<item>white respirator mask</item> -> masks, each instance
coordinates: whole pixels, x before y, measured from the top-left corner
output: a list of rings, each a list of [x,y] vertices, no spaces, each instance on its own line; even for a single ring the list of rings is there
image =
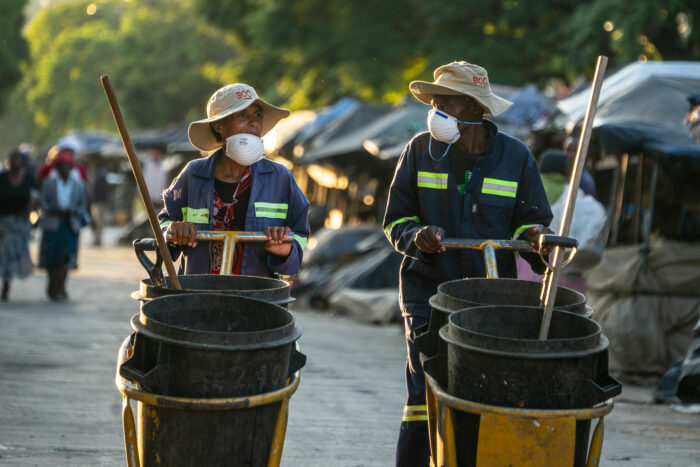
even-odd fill
[[[430,133],[432,137],[429,146],[429,151],[431,158],[436,161],[441,160],[447,153],[452,144],[459,140],[461,135],[458,128],[458,123],[470,125],[481,125],[481,122],[469,122],[461,121],[443,112],[436,109],[432,109],[428,112],[427,125]],[[448,147],[439,159],[435,159],[432,155],[431,147],[433,138],[439,142],[448,143]]]
[[[225,154],[235,162],[245,167],[252,165],[265,157],[264,146],[263,140],[259,137],[251,134],[242,133],[233,135],[226,139],[225,144]]]

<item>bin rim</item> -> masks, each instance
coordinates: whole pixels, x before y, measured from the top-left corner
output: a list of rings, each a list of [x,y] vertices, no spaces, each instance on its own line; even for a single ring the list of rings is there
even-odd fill
[[[282,401],[290,397],[297,389],[300,383],[300,370],[294,373],[289,379],[284,387],[277,390],[257,395],[222,398],[194,398],[170,396],[148,392],[141,389],[135,384],[120,375],[119,368],[127,356],[131,336],[127,336],[120,346],[118,357],[115,384],[122,395],[128,398],[153,406],[184,410],[226,410],[243,409],[270,404]]]
[[[595,333],[575,338],[545,339],[547,340],[514,338],[482,333],[458,327],[453,322],[458,318],[460,313],[477,312],[499,309],[505,309],[536,310],[542,312],[545,308],[514,305],[485,305],[487,306],[469,307],[452,312],[448,319],[448,323],[441,327],[439,331],[440,338],[449,344],[481,353],[495,355],[511,355],[518,351],[518,358],[526,359],[531,358],[535,359],[571,357],[582,356],[608,348],[609,342],[602,332],[601,326],[593,320],[576,313],[559,309],[552,310],[554,314],[569,316],[577,320],[584,320],[593,324],[596,329]],[[465,336],[473,336],[480,341],[478,346],[455,340],[451,331],[457,332]],[[531,344],[526,353],[521,353],[519,346]],[[492,348],[491,346],[496,341],[505,348]]]
[[[301,328],[297,325],[295,315],[286,308],[267,301],[249,297],[219,293],[184,293],[186,294],[167,295],[142,303],[140,312],[131,317],[131,326],[135,331],[155,340],[189,348],[200,348],[216,350],[252,350],[276,347],[285,345],[297,340],[301,337]],[[179,303],[183,300],[197,299],[206,296],[230,299],[235,298],[243,301],[256,302],[261,306],[273,307],[279,312],[283,313],[290,319],[287,323],[279,327],[249,332],[225,332],[188,329],[184,327],[165,323],[147,315],[148,308],[171,301]],[[235,337],[243,342],[230,343],[226,342],[226,337]]]

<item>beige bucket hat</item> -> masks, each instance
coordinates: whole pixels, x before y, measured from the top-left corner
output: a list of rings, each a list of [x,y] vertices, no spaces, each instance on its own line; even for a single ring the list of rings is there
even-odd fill
[[[423,81],[414,81],[410,83],[409,89],[417,99],[430,106],[433,95],[466,95],[475,99],[485,108],[487,113],[495,116],[501,114],[511,106],[512,102],[494,94],[491,90],[486,69],[480,66],[463,61],[456,61],[437,68],[433,73],[434,83]]]
[[[210,151],[221,147],[223,143],[217,140],[210,127],[210,123],[220,120],[232,114],[245,109],[253,104],[259,104],[263,112],[262,137],[276,125],[278,121],[288,116],[290,111],[272,105],[259,98],[254,88],[248,85],[240,83],[235,83],[223,87],[212,94],[207,105],[207,112],[208,118],[192,122],[188,129],[188,137],[193,146],[203,151]]]

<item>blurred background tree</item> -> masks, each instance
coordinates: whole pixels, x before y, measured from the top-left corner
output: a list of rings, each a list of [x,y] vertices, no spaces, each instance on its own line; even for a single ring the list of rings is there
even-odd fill
[[[323,105],[347,95],[372,100],[396,101],[407,95],[407,83],[415,78],[430,79],[434,67],[456,59],[463,59],[486,66],[495,83],[517,85],[559,77],[570,81],[580,75],[592,75],[596,56],[604,53],[612,59],[611,67],[637,60],[700,59],[700,34],[691,22],[700,14],[700,2],[676,0],[595,0],[588,2],[565,0],[524,1],[520,0],[483,1],[367,0],[343,1],[321,0],[245,0],[234,2],[226,0],[196,0],[198,9],[209,21],[232,32],[244,48],[241,57],[221,68],[219,74],[227,80],[246,80],[262,87],[265,95],[275,95],[293,107]]]
[[[605,54],[611,58],[610,69],[637,60],[700,60],[700,29],[694,23],[700,16],[700,2],[688,0],[543,0],[455,1],[441,0],[129,0],[30,0],[25,12],[30,19],[24,30],[30,51],[21,36],[23,0],[1,0],[0,5],[1,46],[0,51],[0,105],[7,103],[0,125],[0,148],[27,139],[45,145],[74,128],[105,128],[113,131],[113,124],[98,79],[101,73],[110,74],[130,127],[156,127],[202,115],[207,97],[221,84],[240,81],[252,83],[267,99],[294,109],[329,105],[345,95],[371,101],[398,102],[409,96],[407,85],[412,79],[431,79],[434,67],[460,58],[486,66],[494,83],[516,85],[532,82],[541,85],[554,76],[570,83],[579,76],[591,76],[596,55]],[[9,89],[22,77],[9,99]]]
[[[21,61],[26,58],[28,49],[26,42],[21,33],[24,22],[23,12],[27,0],[3,0],[0,4],[0,114],[3,109],[10,93],[22,77],[20,65]]]
[[[207,75],[207,67],[223,63],[236,55],[236,47],[221,32],[212,30],[193,14],[188,0],[101,1],[82,0],[62,3],[40,11],[27,27],[26,34],[30,49],[30,61],[20,89],[33,120],[33,140],[44,145],[75,128],[102,128],[114,131],[114,124],[99,81],[100,74],[110,75],[127,122],[132,128],[159,127],[203,114],[205,101],[220,82]]]

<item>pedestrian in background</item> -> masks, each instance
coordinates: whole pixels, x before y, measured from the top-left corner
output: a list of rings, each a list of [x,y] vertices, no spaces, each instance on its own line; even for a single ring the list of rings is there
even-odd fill
[[[28,216],[32,194],[36,188],[33,174],[25,166],[21,152],[14,149],[9,155],[7,169],[0,171],[0,276],[2,280],[1,300],[5,301],[9,299],[10,283],[14,277],[23,278],[31,274],[33,267],[30,257],[28,245],[30,232],[30,224]]]
[[[70,175],[80,182],[85,183],[87,180],[87,171],[84,166],[75,162],[75,149],[68,147],[63,147],[58,145],[54,145],[49,150],[45,159],[44,165],[39,168],[38,175],[38,182],[40,187],[46,179],[56,175],[55,173],[56,163],[55,159],[58,154],[69,154],[74,160]]]
[[[69,299],[65,287],[68,270],[77,268],[77,260],[79,233],[81,227],[85,225],[86,214],[86,198],[84,185],[71,175],[75,162],[69,151],[63,151],[56,156],[53,162],[55,167],[56,175],[48,178],[42,185],[41,197],[42,217],[41,223],[43,231],[40,250],[40,259],[39,266],[46,269],[48,274],[48,282],[47,293],[50,300],[56,301]]]

